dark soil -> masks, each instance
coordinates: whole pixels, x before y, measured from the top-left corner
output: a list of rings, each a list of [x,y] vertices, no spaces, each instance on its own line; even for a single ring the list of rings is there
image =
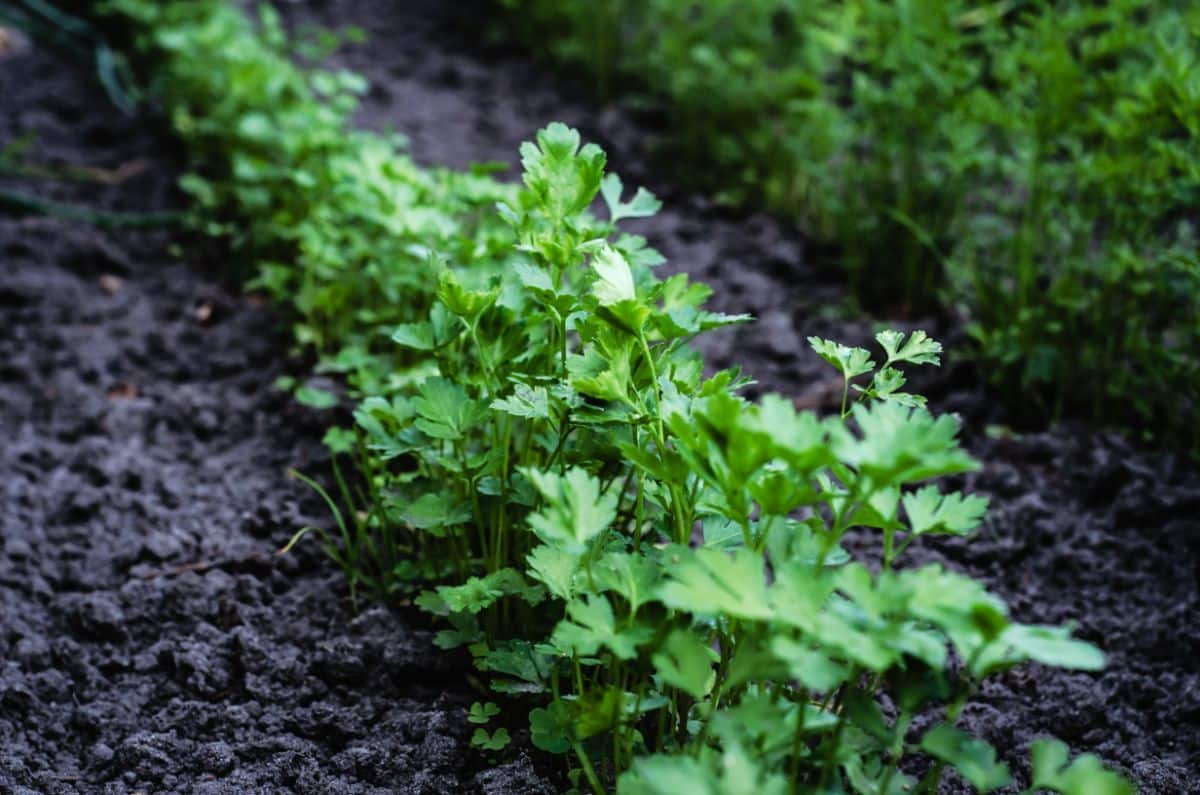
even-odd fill
[[[300,408],[271,385],[287,364],[287,329],[272,312],[224,287],[209,274],[221,263],[172,260],[166,234],[107,233],[47,218],[0,218],[0,793],[372,793],[551,793],[522,755],[494,762],[471,750],[464,710],[474,699],[459,661],[432,648],[429,632],[414,630],[381,607],[353,614],[342,582],[313,543],[284,558],[273,554],[300,525],[329,520],[305,488],[285,476],[288,466],[319,475],[329,471],[320,444],[325,418]],[[169,203],[178,165],[155,129],[128,121],[112,110],[87,71],[44,52],[0,59],[0,145],[29,130],[36,134],[31,160],[115,168],[140,158],[146,164],[140,175],[112,188],[26,182],[21,189],[113,209],[157,209]]]
[[[462,708],[476,698],[459,660],[431,648],[428,631],[378,607],[353,614],[342,582],[311,543],[283,558],[272,554],[300,525],[328,521],[306,490],[285,476],[288,466],[318,475],[328,467],[318,441],[326,418],[293,405],[270,385],[289,365],[281,318],[219,282],[213,258],[169,256],[167,233],[104,233],[58,220],[0,216],[0,608],[0,792],[295,792],[532,793],[554,790],[542,761],[519,749],[491,760],[470,749]],[[1200,477],[1183,461],[1136,451],[1117,437],[1070,426],[1019,436],[982,433],[1005,416],[961,364],[922,384],[940,409],[963,414],[968,445],[984,465],[967,483],[994,499],[988,525],[976,539],[928,546],[921,554],[984,579],[1025,623],[1076,621],[1080,635],[1105,647],[1111,662],[1102,674],[1071,674],[1032,665],[990,681],[962,721],[996,745],[1015,771],[1026,770],[1030,740],[1051,734],[1124,770],[1150,795],[1200,791]],[[806,262],[803,241],[767,216],[739,217],[663,182],[646,151],[654,129],[616,107],[595,107],[583,87],[511,53],[480,47],[475,3],[352,1],[281,5],[292,22],[364,26],[372,37],[338,58],[369,77],[373,87],[359,121],[406,132],[420,162],[458,166],[485,159],[515,164],[518,144],[551,119],[574,124],[606,148],[612,169],[664,197],[666,211],[640,228],[672,263],[714,286],[718,309],[756,313],[759,322],[704,343],[715,365],[740,364],[762,384],[816,408],[827,405],[836,383],[803,341],[811,333],[853,342],[869,340],[870,324],[848,319],[837,277]],[[118,186],[27,183],[22,188],[99,207],[157,209],[171,205],[179,162],[159,132],[112,111],[86,69],[42,51],[0,59],[0,145],[27,131],[37,134],[31,158],[113,168],[140,159],[147,167]],[[959,332],[925,323],[952,344]]]

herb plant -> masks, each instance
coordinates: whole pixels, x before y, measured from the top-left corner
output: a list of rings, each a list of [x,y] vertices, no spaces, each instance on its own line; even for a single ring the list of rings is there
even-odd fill
[[[619,179],[604,175],[604,155],[556,123],[523,148],[524,190],[500,211],[513,227],[523,258],[509,271],[475,282],[445,270],[428,320],[399,327],[393,339],[434,357],[437,374],[388,402],[368,398],[356,415],[368,449],[403,462],[375,482],[390,522],[380,529],[413,559],[442,562],[446,582],[419,595],[417,604],[448,622],[438,644],[467,647],[496,692],[543,701],[528,714],[534,744],[570,756],[580,789],[672,793],[692,784],[713,791],[933,791],[949,766],[983,792],[1009,784],[1009,774],[989,746],[954,725],[981,679],[1027,660],[1094,671],[1104,663],[1099,651],[1060,628],[1024,625],[1011,621],[1002,602],[975,582],[936,565],[902,568],[903,553],[922,535],[971,533],[982,517],[987,501],[926,483],[976,466],[957,444],[957,420],[929,414],[921,397],[904,391],[903,366],[938,364],[942,347],[922,333],[877,335],[884,357],[816,338],[811,345],[844,375],[846,390],[840,416],[823,419],[774,394],[752,404],[736,394],[750,382],[735,370],[706,376],[688,342],[698,334],[747,319],[704,311],[708,290],[679,275],[660,282],[649,268],[660,259],[639,239],[618,233],[615,220],[654,212],[658,203],[642,190],[626,203]],[[874,567],[851,559],[840,543],[850,533],[877,532],[881,541]],[[1127,791],[1120,779],[1085,759],[1086,786]],[[601,194],[610,221],[598,221],[588,209]],[[918,776],[905,767],[912,754],[930,760]],[[915,721],[932,713],[942,717],[917,734]]]
[[[948,767],[983,792],[1009,784],[1009,773],[988,745],[955,725],[981,678],[1029,660],[1088,671],[1103,665],[1101,653],[1063,628],[1019,625],[981,584],[936,565],[906,566],[905,553],[923,535],[972,533],[987,502],[929,482],[976,466],[957,443],[958,420],[929,413],[921,396],[904,391],[904,367],[938,364],[942,347],[922,333],[877,335],[883,355],[814,338],[811,343],[845,378],[841,411],[828,418],[801,411],[779,394],[751,402],[738,394],[751,381],[735,369],[708,374],[689,342],[697,335],[749,319],[705,310],[709,289],[681,275],[657,279],[658,254],[618,224],[657,212],[658,200],[606,173],[605,153],[562,124],[550,124],[522,148],[523,186],[505,186],[485,176],[421,171],[385,140],[344,131],[357,78],[293,66],[276,16],[264,10],[257,27],[223,2],[112,0],[105,8],[133,26],[143,58],[157,65],[154,90],[195,159],[196,173],[184,183],[198,201],[197,227],[225,237],[260,264],[254,283],[294,309],[298,342],[319,353],[322,367],[342,372],[358,400],[353,429],[332,428],[326,441],[356,473],[326,493],[340,532],[322,537],[356,592],[415,603],[441,619],[440,647],[466,647],[501,705],[482,699],[463,716],[481,753],[500,754],[526,724],[534,745],[565,760],[578,790],[631,793],[934,792]],[[1089,755],[1070,761],[1065,746],[1048,740],[1033,747],[1033,787],[1076,795],[1132,791]],[[878,536],[877,553],[857,561],[842,546],[849,536]]]

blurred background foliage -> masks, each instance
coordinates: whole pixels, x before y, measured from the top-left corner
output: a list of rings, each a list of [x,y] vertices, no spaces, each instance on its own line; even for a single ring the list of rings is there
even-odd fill
[[[681,177],[733,204],[764,206],[798,223],[815,241],[831,243],[858,300],[867,310],[893,319],[939,313],[960,317],[972,337],[981,371],[1023,421],[1048,421],[1068,413],[1133,428],[1143,436],[1194,446],[1200,438],[1196,409],[1200,383],[1200,285],[1195,214],[1200,188],[1200,6],[1189,2],[1138,0],[979,3],[962,0],[503,0],[505,33],[591,76],[597,93],[660,111],[668,129],[664,144]]]

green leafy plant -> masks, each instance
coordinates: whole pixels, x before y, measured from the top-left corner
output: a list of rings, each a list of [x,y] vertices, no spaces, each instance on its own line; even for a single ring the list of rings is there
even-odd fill
[[[322,371],[344,375],[353,391],[379,395],[423,373],[407,371],[413,359],[379,332],[423,316],[437,291],[438,258],[452,259],[482,270],[497,268],[510,253],[514,239],[490,208],[513,194],[509,187],[489,177],[484,169],[467,172],[418,168],[402,150],[402,139],[351,130],[348,121],[366,82],[353,72],[303,68],[292,62],[293,49],[325,51],[334,45],[327,33],[299,43],[284,33],[277,11],[263,4],[255,20],[223,0],[160,3],[143,0],[105,0],[102,11],[134,25],[135,46],[143,59],[154,63],[147,91],[166,108],[172,128],[188,148],[192,170],[180,183],[193,202],[193,229],[202,234],[220,237],[255,268],[248,283],[294,310],[296,343],[320,355]],[[305,390],[298,397],[328,405],[328,398]]]
[[[112,0],[107,9],[136,24],[143,52],[160,64],[155,89],[196,158],[197,222],[264,262],[256,282],[297,310],[297,340],[320,351],[359,397],[354,429],[331,430],[330,448],[356,465],[355,482],[338,476],[337,500],[314,483],[334,513],[338,534],[317,534],[356,587],[388,599],[409,596],[443,621],[438,646],[467,648],[492,691],[527,716],[533,744],[569,760],[571,780],[595,792],[845,792],[934,791],[947,765],[983,791],[1010,780],[993,750],[955,725],[980,679],[1028,660],[1087,670],[1103,665],[1101,653],[1063,628],[1021,625],[978,583],[935,565],[904,568],[903,553],[922,535],[971,533],[985,510],[984,500],[927,482],[976,466],[957,444],[958,420],[932,416],[904,386],[903,366],[937,364],[941,347],[923,334],[880,333],[881,365],[867,351],[813,339],[814,348],[841,370],[846,383],[841,413],[822,418],[775,394],[752,403],[738,394],[751,381],[734,369],[710,374],[689,342],[700,333],[748,320],[703,309],[710,290],[680,274],[660,281],[651,270],[662,258],[617,222],[657,211],[657,201],[642,189],[625,201],[620,180],[605,173],[605,153],[562,124],[550,124],[521,149],[525,183],[518,190],[475,176],[424,173],[376,137],[335,133],[346,120],[354,79],[298,70],[287,61],[277,19],[264,11],[257,29],[224,3]],[[1131,791],[1090,756],[1073,761],[1057,742],[1034,746],[1034,786],[1067,793]],[[500,754],[511,740],[508,727],[487,728],[504,710],[482,701],[466,711],[474,747]],[[878,556],[856,562],[842,546],[849,534],[878,534]],[[907,759],[923,756],[926,771],[915,778]],[[375,238],[351,231],[360,220]]]
[[[1196,408],[1199,398],[1200,266],[1190,209],[1196,201],[1197,171],[1200,13],[1191,3],[1071,0],[1040,4],[867,0],[738,0],[571,3],[501,0],[508,32],[553,58],[595,75],[599,92],[632,95],[631,102],[662,110],[673,131],[666,140],[682,177],[701,181],[728,202],[761,203],[798,221],[811,236],[831,242],[858,298],[868,309],[919,316],[937,309],[965,317],[987,376],[1023,420],[1047,420],[1069,411],[1128,426],[1160,441],[1194,446],[1200,438]]]
[[[581,786],[599,792],[677,792],[679,783],[702,779],[741,793],[751,786],[866,793],[934,789],[948,766],[986,792],[1010,781],[991,748],[954,725],[981,679],[1027,660],[1094,671],[1103,655],[1062,628],[1020,625],[980,584],[935,565],[899,569],[905,550],[923,535],[969,535],[981,520],[987,501],[925,483],[976,466],[957,444],[957,420],[929,414],[921,397],[904,391],[903,366],[938,365],[942,347],[921,332],[878,334],[883,357],[817,338],[810,342],[845,378],[843,409],[835,418],[821,418],[774,394],[752,404],[736,394],[750,382],[734,370],[707,376],[688,343],[698,334],[747,319],[705,311],[706,288],[678,275],[660,282],[649,268],[660,258],[612,222],[633,211],[652,213],[654,201],[623,202],[598,150],[556,123],[523,148],[524,190],[500,211],[513,227],[522,257],[509,271],[477,280],[445,270],[428,320],[400,328],[393,339],[432,355],[437,373],[386,404],[369,398],[357,414],[367,448],[402,461],[374,486],[394,523],[383,529],[415,558],[446,561],[447,581],[421,594],[416,603],[448,622],[439,644],[467,647],[495,691],[538,704],[529,713],[531,738],[542,750],[570,755]],[[876,532],[880,537],[879,570],[850,559],[840,543],[850,533]],[[914,753],[934,760],[924,777],[912,778],[902,763]],[[944,718],[918,737],[911,736],[916,717],[940,711]],[[610,220],[598,221],[588,208],[600,195]],[[897,712],[884,714],[878,696],[885,691]]]

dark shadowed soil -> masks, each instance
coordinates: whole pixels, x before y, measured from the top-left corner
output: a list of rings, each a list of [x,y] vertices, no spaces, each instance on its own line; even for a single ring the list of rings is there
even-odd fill
[[[491,760],[470,749],[462,708],[475,698],[458,660],[431,648],[428,632],[378,607],[354,616],[341,581],[310,543],[282,559],[272,554],[299,525],[327,520],[305,489],[286,477],[288,466],[319,475],[325,465],[319,441],[325,418],[291,404],[270,385],[288,365],[282,320],[213,277],[221,264],[196,255],[176,263],[166,233],[99,232],[76,223],[0,215],[0,783],[0,792],[531,793],[554,791],[552,769],[518,748]],[[1025,622],[1077,621],[1079,634],[1106,649],[1111,665],[1101,674],[1072,674],[1030,666],[991,681],[962,721],[996,745],[1015,770],[1025,770],[1030,740],[1052,734],[1123,769],[1151,795],[1200,792],[1200,478],[1184,462],[1137,452],[1115,437],[1074,428],[993,438],[982,429],[1005,418],[974,382],[969,366],[953,366],[924,385],[939,408],[964,415],[969,446],[985,465],[967,484],[994,499],[988,525],[975,540],[927,546],[919,555],[983,578]],[[281,5],[292,22],[364,26],[372,37],[338,58],[372,80],[361,123],[401,130],[421,162],[459,166],[480,160],[516,161],[517,144],[551,119],[574,124],[607,149],[611,168],[664,197],[667,210],[639,227],[672,263],[715,286],[718,309],[756,313],[759,322],[704,343],[715,365],[741,364],[767,388],[821,408],[837,384],[803,342],[812,333],[852,342],[869,340],[870,325],[845,319],[837,277],[805,263],[803,241],[767,217],[738,217],[658,181],[645,145],[652,132],[619,109],[591,106],[585,90],[513,54],[480,49],[475,3],[350,1]],[[178,163],[161,135],[112,111],[86,70],[44,52],[0,58],[0,144],[32,130],[34,159],[114,168],[141,159],[146,168],[118,185],[23,183],[22,189],[107,208],[169,207]],[[925,323],[953,345],[957,332]]]
[[[428,632],[413,630],[381,607],[353,615],[342,582],[310,543],[285,558],[272,554],[299,526],[327,519],[303,487],[285,477],[288,466],[315,473],[327,472],[319,442],[325,421],[271,388],[286,364],[287,337],[277,317],[204,275],[215,263],[172,261],[164,234],[100,233],[88,227],[42,218],[0,218],[0,793],[373,793],[550,793],[527,759],[515,755],[495,763],[470,750],[463,710],[473,699],[458,661],[432,648]],[[31,159],[115,168],[142,158],[145,171],[116,187],[27,183],[21,189],[114,209],[157,208],[168,202],[177,166],[152,132],[112,112],[86,70],[38,52],[0,60],[0,144],[31,130],[37,135]]]

